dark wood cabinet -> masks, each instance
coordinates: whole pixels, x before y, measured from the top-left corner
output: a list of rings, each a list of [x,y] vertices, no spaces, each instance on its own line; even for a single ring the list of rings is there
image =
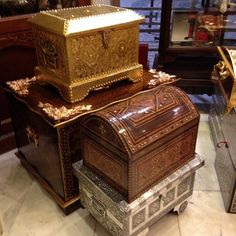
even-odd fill
[[[34,93],[30,93],[29,98],[33,103],[32,105],[19,96],[15,98],[12,93],[7,93],[7,97],[10,107],[17,148],[17,156],[27,171],[35,177],[43,188],[49,192],[49,193],[65,214],[68,214],[79,206],[79,199],[77,182],[73,175],[71,167],[72,163],[80,159],[79,132],[79,119],[70,121],[70,120],[63,125],[60,124],[56,125],[51,124],[49,120],[45,120],[45,117],[38,113],[38,103],[44,99],[48,94],[42,90],[40,94]]]
[[[163,0],[162,3],[161,22],[159,48],[159,53],[156,65],[164,71],[181,77],[182,78],[178,83],[179,86],[189,93],[204,93],[211,94],[214,89],[210,80],[213,67],[218,61],[219,57],[217,53],[216,46],[221,45],[236,45],[236,27],[234,23],[236,17],[235,8],[230,5],[227,6],[225,13],[219,12],[220,6],[215,5],[215,1],[208,0],[204,1],[196,0],[181,1]]]
[[[74,104],[69,103],[63,100],[57,89],[50,85],[41,85],[33,78],[14,81],[4,86],[11,113],[15,135],[17,148],[17,155],[21,162],[26,168],[39,182],[43,188],[47,190],[54,200],[67,215],[69,213],[79,206],[79,197],[77,181],[74,177],[71,165],[81,159],[80,132],[80,123],[86,114],[99,110],[118,100],[122,100],[148,88],[148,82],[154,77],[149,73],[144,70],[144,80],[136,83],[132,83],[128,81],[121,81],[108,89],[98,90],[92,93],[82,101]]]

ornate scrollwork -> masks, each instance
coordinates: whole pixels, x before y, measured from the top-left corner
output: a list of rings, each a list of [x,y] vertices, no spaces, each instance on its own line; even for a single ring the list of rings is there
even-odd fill
[[[214,66],[213,73],[218,72],[219,76],[219,79],[222,80],[223,80],[230,76],[230,72],[227,67],[224,61],[220,61]]]
[[[21,79],[14,81],[9,81],[5,83],[13,90],[13,91],[21,96],[27,96],[29,93],[29,88],[32,84],[36,82],[36,78],[34,77],[30,78],[29,80],[29,78]]]
[[[40,29],[35,28],[35,34],[36,46],[37,50],[38,62],[39,66],[43,67],[45,70],[49,70],[51,74],[57,78],[63,81],[67,81],[68,77],[68,70],[66,60],[66,54],[64,42],[62,37],[60,37],[50,32],[45,32]]]
[[[149,71],[152,75],[152,80],[151,78],[148,82],[148,87],[151,88],[158,86],[162,84],[171,84],[176,82],[181,79],[177,78],[179,79],[177,79],[176,75],[171,75],[167,73],[160,71],[156,71],[156,69],[150,69]]]
[[[59,121],[64,119],[68,119],[71,117],[81,113],[85,111],[88,111],[92,109],[92,105],[79,105],[69,109],[64,106],[58,107],[53,106],[52,104],[48,103],[39,102],[38,105],[38,107],[42,109],[45,114],[51,118],[56,121]]]
[[[129,30],[120,29],[114,30],[108,30],[96,33],[82,37],[77,36],[70,39],[69,44],[71,53],[69,57],[69,61],[72,66],[72,72],[71,79],[73,83],[95,76],[97,77],[106,74],[112,73],[117,73],[120,71],[124,71],[137,63],[138,53],[137,49],[138,41],[138,32],[136,27],[130,27]]]
[[[57,52],[55,47],[51,42],[47,41],[46,41],[42,47],[43,57],[45,65],[49,66],[51,68],[56,69],[57,67]]]

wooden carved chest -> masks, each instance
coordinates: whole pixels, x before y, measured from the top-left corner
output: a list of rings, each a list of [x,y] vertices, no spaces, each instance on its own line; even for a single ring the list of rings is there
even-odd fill
[[[186,94],[178,88],[169,86],[161,86],[148,91],[141,92],[128,99],[113,104],[105,108],[86,117],[81,125],[81,140],[82,154],[84,165],[96,172],[99,176],[103,177],[107,182],[125,197],[128,202],[131,202],[152,186],[167,176],[186,163],[194,157],[199,119],[199,114],[194,106]]]
[[[126,79],[136,82],[142,80],[142,66],[138,62],[139,38],[139,24],[144,18],[133,11],[112,6],[102,5],[94,5],[86,7],[71,8],[41,12],[30,19],[34,34],[38,60],[38,66],[36,70],[37,79],[41,81],[50,83],[58,88],[64,99],[72,103],[82,100],[89,92],[98,88],[108,86],[115,82]]]

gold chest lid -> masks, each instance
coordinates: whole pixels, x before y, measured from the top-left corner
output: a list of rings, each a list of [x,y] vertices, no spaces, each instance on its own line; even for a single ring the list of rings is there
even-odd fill
[[[93,30],[108,28],[114,26],[137,23],[138,24],[144,20],[144,17],[131,10],[123,8],[106,5],[91,5],[91,6],[71,8],[56,10],[43,11],[39,13],[32,17],[29,21],[31,24],[39,26],[49,31],[62,35],[67,36]]]

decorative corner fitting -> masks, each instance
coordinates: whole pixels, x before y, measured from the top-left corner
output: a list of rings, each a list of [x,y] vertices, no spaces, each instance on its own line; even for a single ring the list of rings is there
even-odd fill
[[[36,82],[36,77],[31,77],[33,78],[27,78],[21,79],[14,81],[9,81],[5,83],[13,90],[13,91],[21,96],[27,96],[29,93],[29,87]]]
[[[49,117],[56,121],[58,121],[68,119],[83,112],[88,111],[92,109],[92,105],[79,105],[69,109],[64,106],[58,107],[53,106],[52,104],[48,103],[39,102],[38,105],[39,109],[40,107],[44,113]]]
[[[176,75],[170,75],[166,73],[161,71],[157,71],[154,69],[150,69],[149,71],[152,75],[153,78],[148,81],[148,87],[151,88],[155,87],[162,84],[167,84],[172,83],[177,81]]]

